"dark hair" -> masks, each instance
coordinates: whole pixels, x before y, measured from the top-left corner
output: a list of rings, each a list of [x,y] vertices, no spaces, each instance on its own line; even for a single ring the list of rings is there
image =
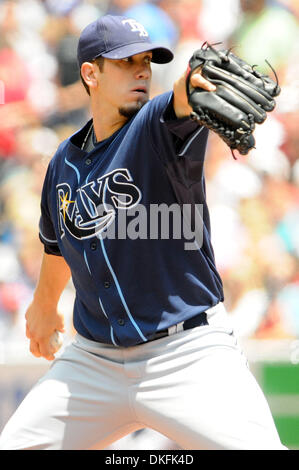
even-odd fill
[[[103,72],[104,64],[104,57],[102,57],[100,56],[92,61],[92,63],[96,63],[98,65],[100,72]],[[84,80],[81,73],[81,69],[80,71],[80,77],[84,87],[88,95],[90,96],[90,91],[88,86]]]

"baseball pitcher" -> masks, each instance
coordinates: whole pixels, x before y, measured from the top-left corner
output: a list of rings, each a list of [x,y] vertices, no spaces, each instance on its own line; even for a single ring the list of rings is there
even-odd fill
[[[139,429],[151,428],[165,435],[183,449],[283,449],[266,400],[248,367],[246,359],[240,349],[224,305],[222,281],[215,265],[205,188],[204,163],[209,132],[216,132],[232,150],[246,155],[254,145],[253,133],[256,125],[261,125],[275,105],[274,99],[280,91],[277,81],[261,74],[230,51],[206,44],[196,51],[172,90],[150,99],[151,63],[169,63],[174,55],[167,48],[152,43],[145,28],[133,19],[107,15],[93,22],[82,31],[78,44],[78,61],[82,81],[90,98],[92,117],[82,128],[60,144],[48,167],[41,198],[40,239],[44,246],[43,261],[33,300],[26,313],[26,331],[32,355],[53,361],[50,368],[29,393],[4,428],[0,441],[1,449],[43,449],[52,450],[103,449],[124,436]],[[76,292],[73,317],[76,336],[60,355],[55,356],[58,343],[52,339],[64,331],[63,318],[57,311],[57,303],[71,276]],[[172,221],[165,236],[164,224],[168,208],[173,208]],[[160,208],[160,218],[153,220],[153,207]],[[189,223],[192,227],[193,240],[184,229]],[[138,237],[137,224],[143,225]]]

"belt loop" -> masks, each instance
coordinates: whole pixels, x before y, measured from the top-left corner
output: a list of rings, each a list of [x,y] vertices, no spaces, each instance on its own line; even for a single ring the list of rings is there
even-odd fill
[[[175,325],[168,328],[168,334],[169,336],[175,334],[177,331],[177,325]]]
[[[184,322],[181,322],[168,328],[168,334],[169,336],[172,335],[176,333],[184,330]]]

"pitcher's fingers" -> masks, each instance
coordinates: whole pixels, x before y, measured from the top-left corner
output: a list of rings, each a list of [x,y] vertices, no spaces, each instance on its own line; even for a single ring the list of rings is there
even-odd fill
[[[194,88],[199,87],[208,91],[214,91],[216,90],[216,86],[203,77],[200,73],[195,72],[191,77],[190,82],[192,83],[191,84]]]
[[[36,357],[41,357],[41,355],[38,343],[35,340],[31,339],[30,340],[30,346],[29,348],[31,353]]]
[[[64,322],[60,327],[59,324],[56,328],[56,330],[62,333],[65,333],[66,330],[65,329]]]
[[[39,348],[41,356],[50,361],[55,359],[54,353],[55,351],[53,347],[50,344],[49,338],[45,340],[39,342]]]

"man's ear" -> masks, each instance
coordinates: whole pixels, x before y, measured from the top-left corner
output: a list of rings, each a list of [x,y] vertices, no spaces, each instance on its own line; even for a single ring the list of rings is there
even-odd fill
[[[98,85],[98,80],[95,71],[95,64],[90,62],[84,62],[81,67],[81,75],[86,84],[89,88],[89,89],[93,89],[97,87]]]

